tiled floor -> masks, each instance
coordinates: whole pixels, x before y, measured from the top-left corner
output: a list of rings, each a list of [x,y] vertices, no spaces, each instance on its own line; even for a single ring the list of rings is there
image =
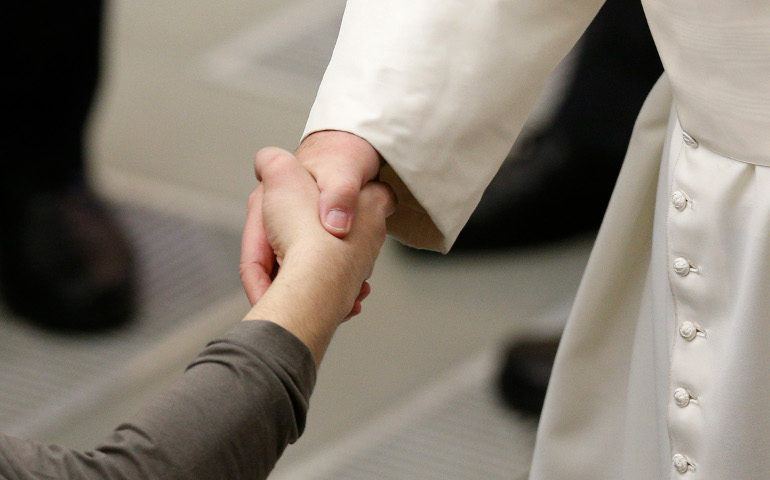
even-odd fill
[[[282,463],[272,476],[276,480],[320,480],[361,479],[398,480],[409,479],[432,480],[522,480],[527,477],[535,439],[536,419],[527,418],[503,408],[492,385],[498,355],[491,350],[459,364],[389,410],[364,423],[352,433],[311,455],[309,459],[287,467]]]
[[[238,234],[194,223],[138,207],[122,206],[115,209],[116,217],[124,228],[136,253],[138,296],[137,315],[126,328],[102,334],[67,335],[48,332],[36,328],[0,308],[0,411],[0,427],[5,433],[65,444],[72,447],[89,448],[135,409],[154,391],[153,385],[181,372],[183,367],[210,338],[224,331],[237,321],[248,304],[242,297],[236,267],[239,257]],[[108,415],[108,419],[97,419],[101,415]]]

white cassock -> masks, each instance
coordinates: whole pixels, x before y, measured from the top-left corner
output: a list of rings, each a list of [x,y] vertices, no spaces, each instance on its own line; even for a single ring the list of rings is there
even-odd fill
[[[666,73],[653,89],[637,121],[627,156],[562,340],[540,424],[531,478],[570,480],[696,478],[719,480],[770,479],[770,0],[648,0],[643,3]],[[389,225],[391,233],[408,244],[447,251],[466,221],[521,128],[548,75],[587,26],[603,2],[593,0],[349,0],[338,43],[304,133],[332,129],[352,132],[368,140],[389,163],[380,177],[394,186],[401,202]]]

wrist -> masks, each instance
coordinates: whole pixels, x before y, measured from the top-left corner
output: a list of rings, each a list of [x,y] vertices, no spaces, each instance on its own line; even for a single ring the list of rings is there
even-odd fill
[[[321,257],[318,249],[301,251],[293,250],[287,253],[283,260],[278,274],[270,287],[244,318],[244,320],[266,320],[277,324],[293,334],[308,346],[318,367],[335,331],[350,310],[363,280],[354,289],[353,284],[358,280],[352,280],[349,271],[340,271],[339,265],[332,256]]]
[[[319,318],[327,323],[340,324],[349,311],[366,276],[351,260],[349,253],[342,245],[345,241],[324,233],[324,235],[311,244],[304,244],[286,253],[276,280],[292,285],[301,291]]]
[[[316,366],[319,366],[339,322],[330,321],[317,311],[316,304],[311,296],[299,286],[295,285],[288,281],[283,281],[277,277],[271,286],[245,316],[243,321],[256,320],[263,320],[275,323],[291,333],[307,346],[313,356]]]
[[[365,139],[349,132],[333,130],[316,131],[307,136],[301,143],[295,153],[296,158],[309,170],[320,162],[325,162],[332,158],[348,158],[363,166],[363,172],[367,180],[375,177],[379,171],[380,165],[384,160],[376,149]]]

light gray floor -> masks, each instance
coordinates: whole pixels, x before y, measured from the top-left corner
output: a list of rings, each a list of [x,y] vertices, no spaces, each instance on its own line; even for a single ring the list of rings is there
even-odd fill
[[[238,235],[232,232],[201,225],[144,208],[123,206],[114,209],[115,217],[123,227],[135,251],[138,298],[135,319],[125,328],[98,334],[58,334],[36,328],[0,307],[0,427],[4,433],[88,449],[169,380],[182,371],[183,365],[191,359],[208,340],[229,328],[248,305],[240,292],[238,276],[233,271],[239,256]]]
[[[121,205],[147,209],[220,232],[237,242],[247,197],[254,185],[251,162],[258,148],[273,144],[292,149],[298,140],[313,94],[312,82],[298,79],[290,95],[258,73],[268,84],[255,84],[247,72],[231,71],[231,79],[243,73],[240,83],[212,77],[211,56],[240,55],[238,38],[259,38],[261,28],[290,32],[283,44],[300,35],[289,23],[293,17],[307,23],[307,16],[281,13],[286,6],[338,8],[339,2],[262,0],[221,3],[201,0],[159,2],[140,0],[129,2],[112,2],[107,23],[106,75],[92,130],[92,176],[104,194]],[[384,247],[372,283],[373,293],[364,305],[364,313],[340,329],[321,370],[306,432],[280,463],[275,476],[300,466],[320,452],[401,404],[406,405],[436,379],[515,334],[555,331],[575,292],[590,249],[591,238],[509,254],[493,254],[463,259],[408,254],[391,240]],[[176,342],[154,344],[147,354],[163,366],[128,389],[130,395],[104,402],[91,418],[44,436],[77,447],[88,447],[175,375],[205,337],[245,313],[247,305],[236,287],[196,313],[196,330],[184,329],[172,355],[158,356],[158,350]],[[226,259],[221,268],[235,276],[237,266]]]
[[[282,463],[272,476],[273,480],[329,480],[360,479],[397,480],[413,479],[426,480],[523,480],[527,477],[535,441],[536,419],[524,417],[501,406],[492,387],[497,357],[496,352],[489,350],[456,366],[421,388],[417,394],[404,399],[394,408],[366,422],[352,434],[330,444],[303,461]]]

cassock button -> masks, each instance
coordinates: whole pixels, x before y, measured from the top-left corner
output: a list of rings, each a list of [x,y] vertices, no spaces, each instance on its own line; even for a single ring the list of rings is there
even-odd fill
[[[688,341],[692,341],[696,336],[698,332],[698,328],[692,321],[686,321],[682,323],[679,329],[680,336],[681,336]]]
[[[683,211],[687,207],[689,199],[686,194],[681,191],[675,191],[672,195],[672,202],[675,208],[679,211]]]
[[[683,388],[679,387],[680,388],[675,389],[673,394],[676,405],[683,408],[688,406],[692,398],[691,394],[687,390]]]
[[[683,277],[688,275],[691,270],[691,266],[690,262],[686,259],[682,257],[679,257],[674,260],[673,267],[676,274]]]
[[[681,454],[675,454],[672,458],[673,465],[676,470],[682,474],[686,473],[690,467],[694,469],[694,465],[687,459],[687,457]]]
[[[685,132],[683,132],[683,140],[686,145],[693,148],[698,148],[699,144],[695,139]]]

